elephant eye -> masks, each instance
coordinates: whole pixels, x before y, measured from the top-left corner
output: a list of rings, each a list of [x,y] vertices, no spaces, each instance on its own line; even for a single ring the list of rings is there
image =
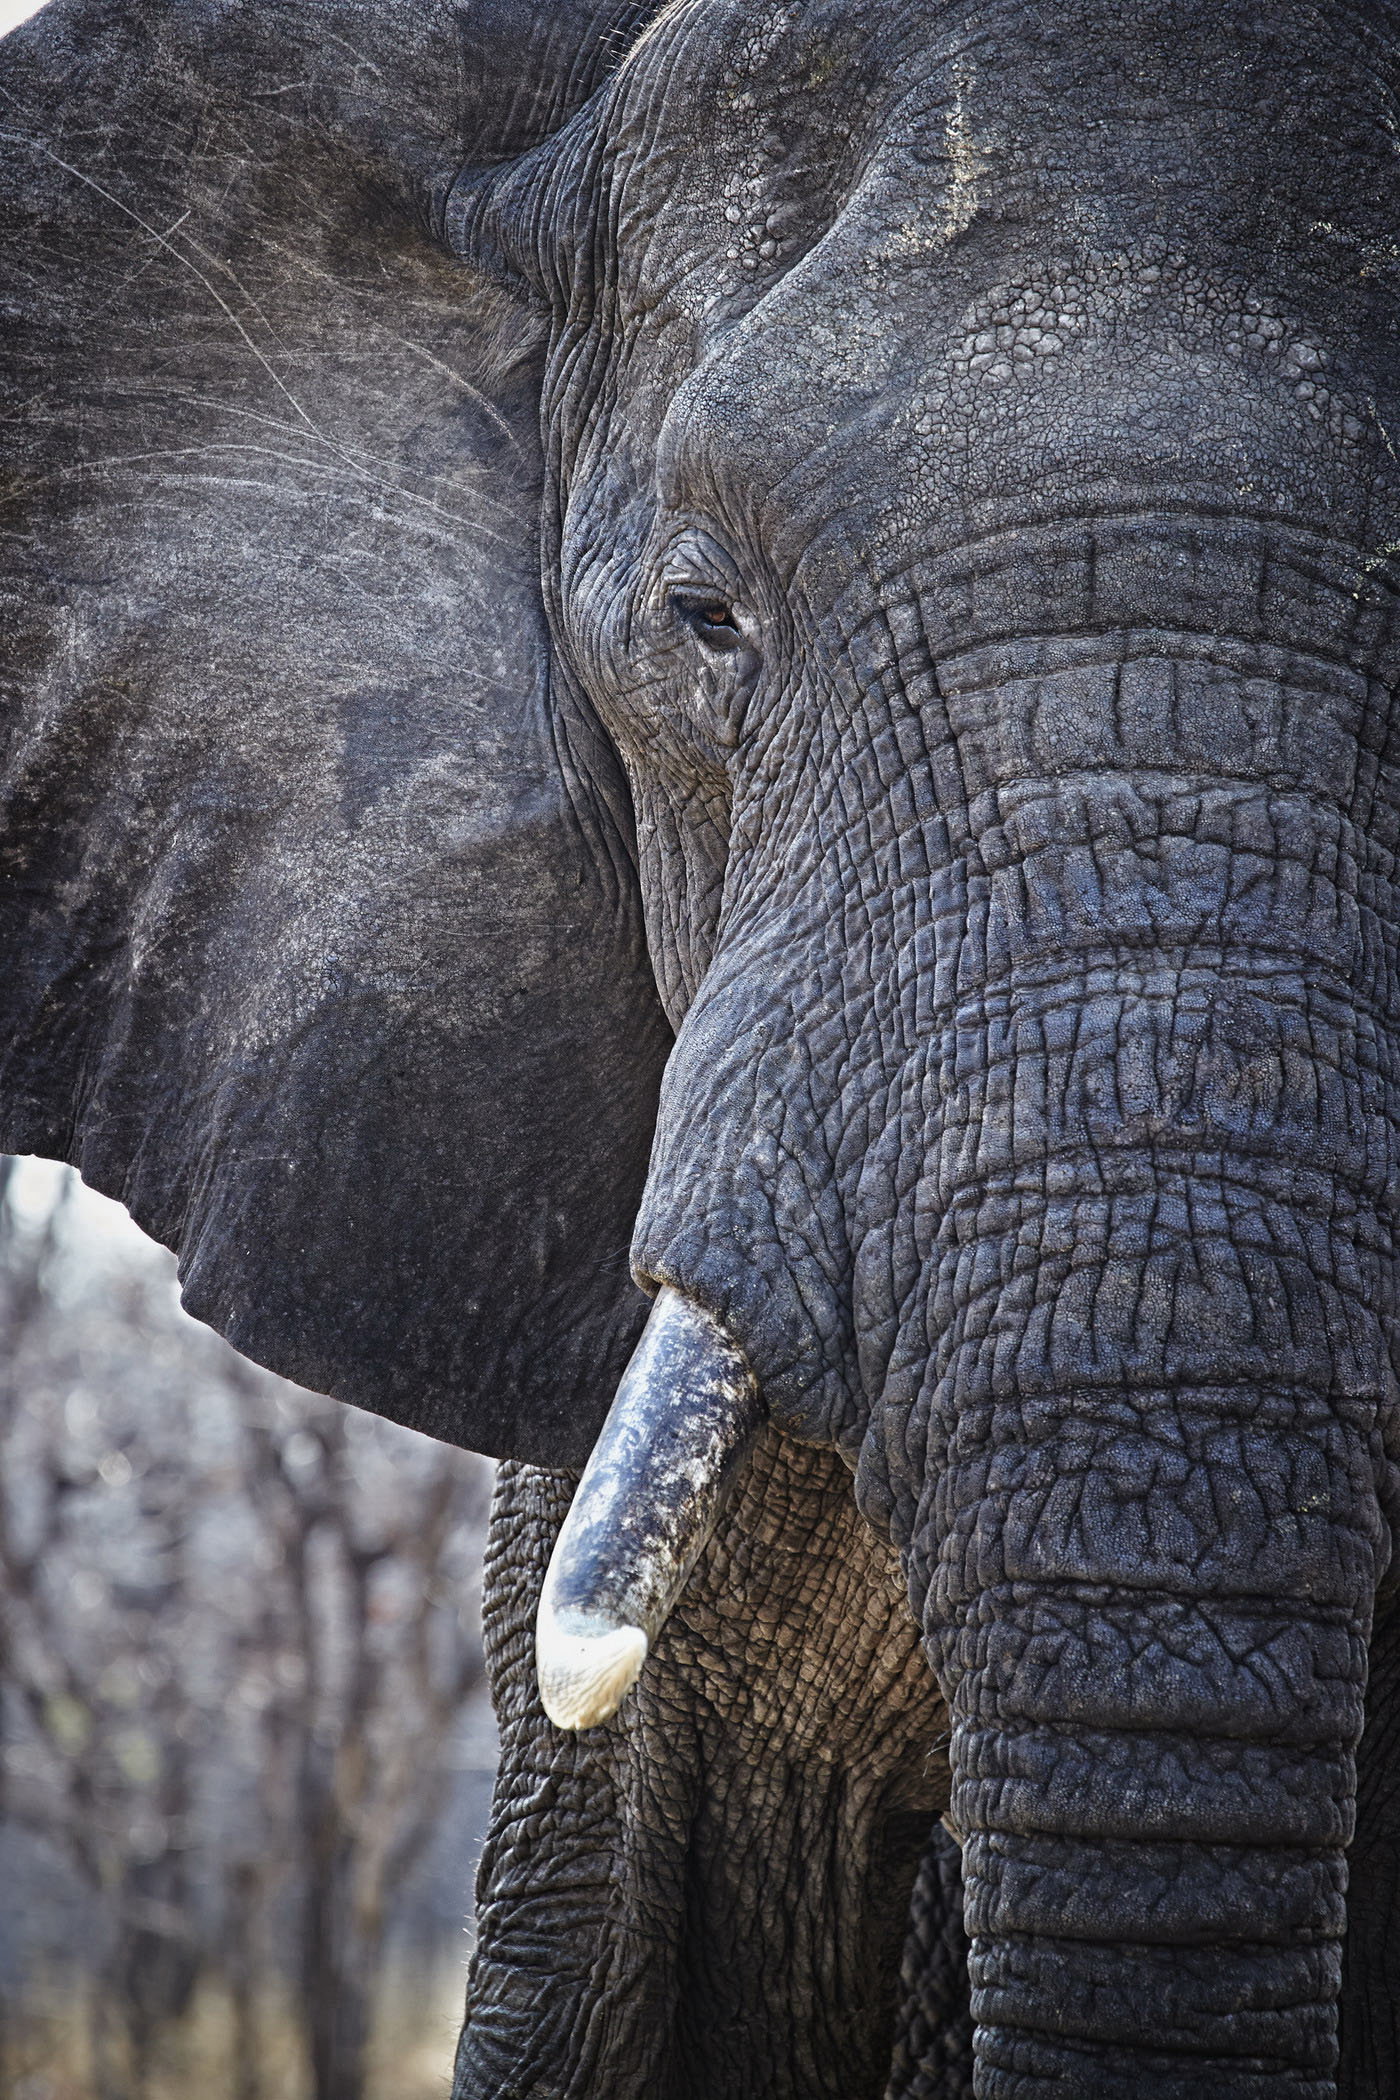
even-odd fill
[[[669,593],[672,608],[703,644],[712,649],[724,651],[734,649],[743,639],[732,605],[712,592],[677,586]]]

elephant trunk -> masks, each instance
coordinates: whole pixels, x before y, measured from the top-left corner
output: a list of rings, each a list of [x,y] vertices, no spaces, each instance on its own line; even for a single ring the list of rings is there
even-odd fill
[[[1338,662],[1338,633],[1371,648],[1342,582],[1252,535],[1128,520],[1095,529],[971,558],[958,639],[932,581],[885,591],[875,620],[849,616],[840,723],[852,722],[848,771],[782,851],[752,822],[754,866],[730,871],[725,937],[676,1042],[634,1259],[712,1304],[748,1353],[775,1421],[856,1457],[860,1506],[895,1537],[953,1724],[954,1820],[964,1843],[981,2100],[1131,2100],[1331,2094],[1344,1881],[1369,1626],[1393,1522],[1396,1383],[1385,1325],[1395,1302],[1397,1066],[1392,864],[1390,684]]]
[[[1315,1233],[1308,1280],[1286,1260],[1287,1219],[1235,1189],[1231,1232],[1213,1246],[1203,1218],[1174,1233],[1170,1195],[1159,1182],[1151,1196],[1082,1206],[1072,1240],[1098,1254],[1055,1286],[1050,1276],[964,1323],[944,1361],[928,1424],[936,1453],[912,1557],[929,1649],[951,1703],[954,1824],[962,1838],[980,2100],[1092,2095],[1094,2100],[1196,2100],[1204,2079],[1218,2100],[1331,2100],[1346,1876],[1372,1600],[1383,1557],[1376,1440],[1378,1363],[1361,1375],[1377,1328],[1351,1301],[1351,1347],[1340,1345],[1343,1249]],[[1267,1332],[1271,1314],[1297,1328],[1291,1352]],[[1035,1238],[1055,1245],[1058,1222],[1042,1213]],[[1155,1222],[1130,1255],[1127,1244],[1146,1210]]]
[[[1348,1843],[1373,1599],[1389,1553],[1383,1439],[1394,1419],[1394,1375],[1383,1317],[1394,1296],[1394,1074],[1373,1014],[1389,983],[1368,837],[1336,804],[1346,785],[1335,712],[1318,700],[1329,673],[1277,654],[1278,777],[1251,718],[1264,653],[1209,667],[1191,640],[1123,641],[1117,684],[1091,665],[1020,679],[982,661],[943,676],[963,755],[1003,765],[1019,725],[1053,728],[1072,775],[992,783],[966,822],[988,900],[970,883],[943,947],[955,1024],[941,1033],[938,1124],[904,1233],[913,1250],[884,1391],[918,1475],[900,1516],[929,1651],[951,1705],[956,1820],[964,1845],[980,2100],[1214,2098],[1331,2100]],[[1133,738],[1161,770],[1127,763]]]
[[[1220,2100],[1330,2100],[1348,1841],[1365,1676],[1364,1601],[1313,1597],[1304,1587],[1223,1593],[1186,1575],[1145,1582],[1140,1566],[1101,1554],[1065,1570],[989,1584],[966,1610],[945,1658],[954,1691],[952,1819],[962,1835],[980,2096],[1093,2095],[1095,2100],[1197,2100],[1203,2078]],[[1242,1442],[1250,1429],[1232,1395],[1197,1390],[1159,1397],[1163,1417]],[[1121,1453],[1087,1464],[1072,1486],[1083,1513],[1113,1522],[1134,1490]],[[1240,1510],[1236,1482],[1216,1482],[1225,1522]],[[1000,1462],[1031,1472],[1033,1454],[1003,1446]]]

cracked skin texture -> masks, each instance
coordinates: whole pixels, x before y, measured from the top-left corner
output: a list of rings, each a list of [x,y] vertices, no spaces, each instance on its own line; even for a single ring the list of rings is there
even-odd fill
[[[923,1658],[893,1551],[859,1519],[840,1460],[766,1430],[741,1488],[619,1717],[577,1737],[549,1726],[539,1706],[533,1667],[533,1603],[574,1479],[529,1468],[503,1469],[493,1514],[486,1638],[503,1736],[502,1769],[483,1861],[471,2016],[458,2055],[457,2090],[477,2094],[604,2094],[622,2075],[653,2095],[883,2093],[892,2044],[900,1957],[916,1872],[932,1825],[948,1798],[946,1713]],[[926,1980],[922,1963],[904,1986],[903,2026],[919,2007],[941,2037],[960,2011],[961,1976]]]
[[[892,2074],[859,1989],[846,1995],[851,2048],[799,2066],[732,2061],[717,2026],[638,2079],[655,2092],[975,2091],[984,2100],[1191,2094],[1331,2100],[1370,1630],[1395,1519],[1396,836],[1395,401],[1396,52],[1367,12],[1147,5],[672,10],[653,25],[555,171],[590,171],[592,237],[561,253],[538,230],[539,170],[458,203],[467,253],[488,221],[553,303],[544,406],[560,458],[555,619],[566,661],[622,752],[636,807],[649,945],[676,1037],[632,1259],[712,1309],[751,1354],[775,1422],[845,1456],[866,1518],[894,1540],[946,1711],[974,2043],[950,2005],[930,2027],[904,2005]],[[934,1845],[921,1868],[904,1975],[949,1969],[946,1861]],[[1347,2033],[1366,2034],[1340,2085],[1359,2094],[1394,2044],[1365,1994],[1366,1954],[1348,1961]],[[796,1927],[789,1945],[824,2022],[840,1983]],[[757,1912],[800,1921],[774,1862]],[[678,616],[708,591],[729,632]],[[711,2000],[747,1994],[740,1958]]]
[[[456,2100],[1043,2100],[1368,2100],[1400,2090],[1394,1378],[1400,473],[1400,18],[1390,0],[890,0],[591,6],[60,0],[4,46],[15,227],[5,634],[2,1142],[74,1159],[181,1253],[192,1305],[292,1376],[504,1456],[487,1614],[504,1745]],[[624,1257],[720,1316],[758,1371],[773,1427],[623,1714],[578,1740],[551,1730],[533,1695],[529,1625],[552,1536],[644,1309]]]

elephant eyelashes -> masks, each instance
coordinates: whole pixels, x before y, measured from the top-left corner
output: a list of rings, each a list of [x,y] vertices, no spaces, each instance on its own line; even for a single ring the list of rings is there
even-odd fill
[[[727,602],[707,592],[673,589],[670,595],[670,602],[675,612],[705,646],[718,652],[731,652],[741,645],[743,637],[733,609]]]

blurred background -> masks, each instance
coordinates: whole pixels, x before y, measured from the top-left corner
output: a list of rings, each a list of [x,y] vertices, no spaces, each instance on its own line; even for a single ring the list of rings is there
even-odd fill
[[[473,1872],[487,1813],[496,1745],[482,1673],[478,1593],[491,1466],[305,1392],[251,1366],[179,1310],[173,1260],[67,1170],[28,1160],[0,1162],[0,2085],[5,2100],[176,2100],[296,2100],[444,2100],[462,2004]]]

